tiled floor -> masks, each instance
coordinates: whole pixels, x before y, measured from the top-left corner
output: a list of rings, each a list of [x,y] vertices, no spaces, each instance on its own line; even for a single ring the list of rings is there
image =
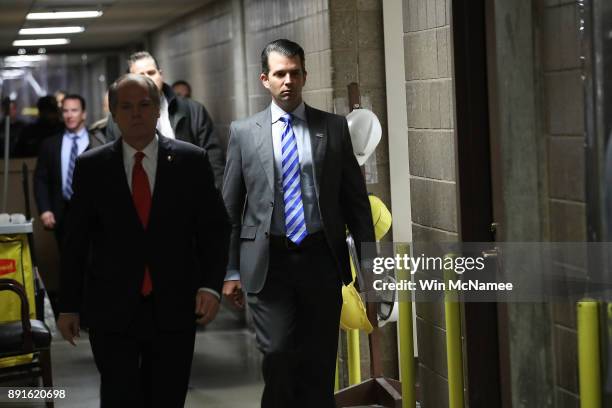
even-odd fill
[[[223,308],[218,319],[205,329],[197,333],[190,388],[185,407],[228,408],[255,408],[260,406],[260,398],[263,386],[260,372],[261,356],[255,345],[254,335],[246,329],[236,315]],[[86,335],[84,332],[76,348],[63,341],[55,338],[53,343],[52,356],[55,386],[68,389],[69,397],[66,401],[56,403],[56,408],[93,408],[99,406],[98,393],[99,379]]]

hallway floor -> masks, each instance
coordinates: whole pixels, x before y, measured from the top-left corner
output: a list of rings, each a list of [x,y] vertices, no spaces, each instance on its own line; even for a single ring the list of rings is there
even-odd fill
[[[204,330],[197,332],[190,387],[185,407],[190,408],[200,407],[215,408],[258,408],[263,385],[260,372],[261,356],[256,348],[254,334],[245,329],[241,319],[223,307],[217,319]],[[56,401],[56,408],[97,408],[99,404],[98,390],[99,378],[93,359],[86,332],[82,334],[76,348],[55,336],[52,351],[54,378],[54,385],[59,388],[65,388],[70,396],[66,401]]]

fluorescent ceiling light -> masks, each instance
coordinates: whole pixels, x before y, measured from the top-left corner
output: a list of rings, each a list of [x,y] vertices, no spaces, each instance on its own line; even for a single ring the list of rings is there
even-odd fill
[[[86,30],[83,26],[67,26],[65,27],[50,27],[28,28],[24,28],[20,29],[19,34],[22,35],[35,35],[58,34],[63,34],[80,33]]]
[[[25,71],[21,69],[12,69],[8,70],[4,70],[0,71],[0,76],[4,79],[14,79],[19,78],[25,75]]]
[[[28,13],[26,17],[27,20],[38,20],[61,19],[73,19],[90,18],[94,18],[102,16],[103,12],[96,10],[90,11],[75,11],[53,12],[40,12]]]
[[[33,62],[29,62],[23,61],[25,62],[9,62],[4,64],[4,67],[9,68],[24,68],[33,66],[34,63]]]
[[[62,45],[69,44],[71,40],[64,38],[51,38],[47,39],[43,39],[21,40],[17,40],[13,41],[13,46],[39,46],[58,45]]]
[[[45,55],[17,55],[13,56],[9,56],[3,58],[5,63],[21,62],[35,62],[44,61],[48,59],[49,58]]]

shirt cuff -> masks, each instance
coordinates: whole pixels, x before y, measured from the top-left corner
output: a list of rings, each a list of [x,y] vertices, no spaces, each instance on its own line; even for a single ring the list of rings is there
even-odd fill
[[[212,294],[219,300],[221,299],[220,295],[216,290],[209,288],[203,287],[198,289],[199,292],[202,291],[208,292]]]
[[[240,274],[238,270],[228,270],[227,272],[224,280],[227,281],[240,280]]]

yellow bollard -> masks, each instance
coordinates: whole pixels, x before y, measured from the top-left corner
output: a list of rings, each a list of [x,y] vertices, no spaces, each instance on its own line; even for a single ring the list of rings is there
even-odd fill
[[[445,290],[445,309],[446,331],[447,358],[448,376],[449,408],[463,408],[464,404],[462,344],[461,337],[461,324],[460,305],[458,301],[458,295],[456,291]],[[453,270],[445,270],[445,281],[448,286],[449,279],[455,279],[455,274]],[[454,256],[454,255],[446,255],[445,257]]]
[[[577,324],[579,379],[580,403],[580,408],[602,408],[602,398],[600,368],[599,324],[598,302],[586,299],[577,303]],[[608,306],[608,316],[610,317],[612,309]]]
[[[400,375],[402,391],[402,408],[415,408],[416,402],[416,394],[415,387],[416,377],[414,359],[413,326],[412,299],[410,297],[398,299],[399,311],[398,321],[399,341]],[[406,270],[402,269],[397,271],[397,281],[410,280],[410,272]],[[407,244],[397,248],[396,253],[402,256],[409,253],[409,248]]]
[[[355,329],[351,329],[347,331],[347,351],[348,359],[347,359],[349,379],[349,385],[353,385],[361,383],[360,349],[359,330]]]

